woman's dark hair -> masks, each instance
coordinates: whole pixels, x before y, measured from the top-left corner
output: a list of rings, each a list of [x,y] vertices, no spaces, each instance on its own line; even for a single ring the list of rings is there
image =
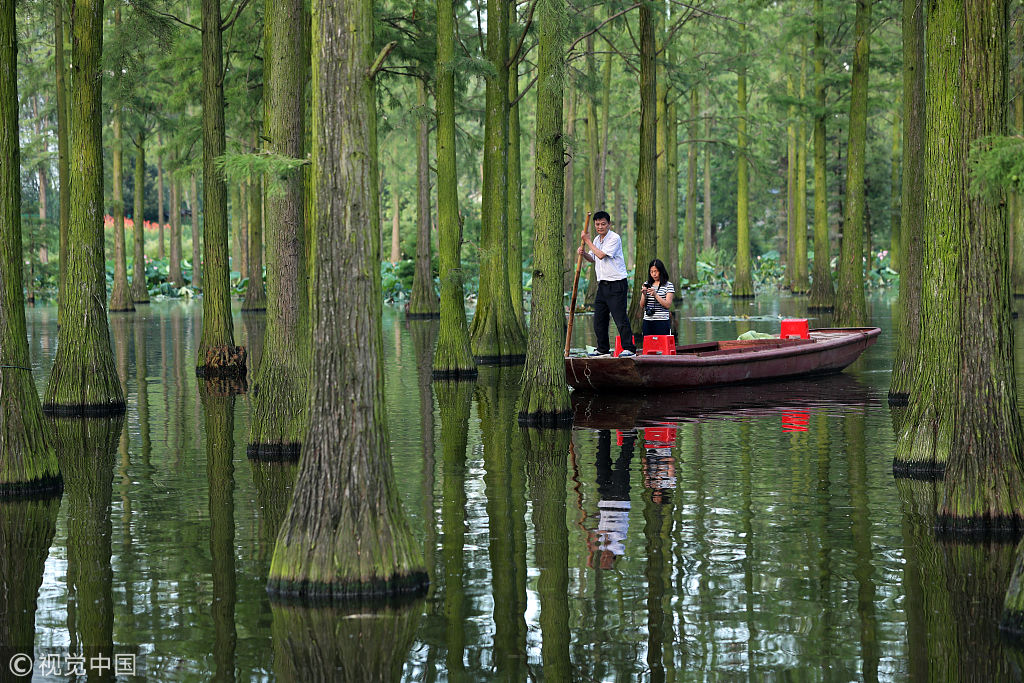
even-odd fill
[[[651,267],[656,267],[659,272],[659,281],[662,286],[669,281],[667,270],[663,262],[659,259],[655,258],[649,264],[647,269],[648,273],[648,282],[652,282],[649,275],[649,271]]]

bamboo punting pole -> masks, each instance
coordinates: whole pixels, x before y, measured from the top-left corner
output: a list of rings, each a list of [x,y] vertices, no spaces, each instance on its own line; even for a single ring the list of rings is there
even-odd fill
[[[569,315],[564,352],[566,358],[569,354],[571,337],[574,323],[574,318],[579,279],[581,270],[583,257],[582,253],[578,253],[576,262],[574,279],[569,310]],[[588,232],[591,218],[591,212],[587,212],[585,220],[584,232]],[[584,246],[585,242],[581,236],[580,247]]]

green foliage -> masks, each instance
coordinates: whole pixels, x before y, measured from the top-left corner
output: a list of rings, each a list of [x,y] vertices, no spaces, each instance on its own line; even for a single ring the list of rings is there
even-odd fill
[[[381,277],[384,302],[390,304],[397,304],[407,302],[411,293],[414,264],[413,260],[404,260],[395,264],[385,261],[381,263]]]
[[[978,139],[972,145],[969,157],[969,163],[971,171],[970,189],[973,194],[988,199],[996,199],[1003,191],[1013,191],[1020,192],[1024,183],[1024,135],[1012,135],[1010,136],[989,136]]]
[[[280,195],[283,191],[284,181],[298,169],[311,163],[309,159],[298,159],[264,150],[253,153],[229,153],[216,158],[215,164],[225,175],[228,183],[241,183],[256,177],[262,177],[264,181],[264,190],[266,195]]]

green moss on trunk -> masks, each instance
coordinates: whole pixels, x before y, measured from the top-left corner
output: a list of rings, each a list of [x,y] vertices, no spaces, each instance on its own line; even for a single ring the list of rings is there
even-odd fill
[[[807,214],[806,197],[807,193],[806,124],[806,117],[801,111],[797,126],[797,163],[795,207],[796,216],[795,227],[795,270],[792,291],[799,294],[807,293],[809,289],[808,278],[807,247]],[[806,41],[801,38],[801,53],[799,94],[800,102],[806,99]]]
[[[417,122],[417,235],[414,280],[409,302],[408,317],[426,319],[439,317],[439,300],[434,288],[431,252],[432,214],[430,203],[429,128],[427,119],[420,117]],[[419,107],[425,109],[427,105],[427,85],[422,77],[417,82],[417,102]]]
[[[266,309],[266,291],[264,283],[263,267],[263,246],[264,232],[262,216],[263,208],[263,187],[261,178],[255,177],[250,184],[247,197],[248,203],[248,237],[247,241],[248,255],[247,263],[248,269],[248,283],[245,300],[242,305],[242,311],[260,311]]]
[[[646,3],[639,8],[640,48],[640,130],[638,171],[636,185],[635,259],[633,264],[648,264],[656,255],[656,230],[657,178],[655,157],[657,140],[656,129],[657,83],[655,56],[655,21],[652,8]],[[647,277],[643,267],[635,269],[631,300],[628,313],[632,329],[636,331],[641,330],[642,311],[640,294],[641,285]]]
[[[112,122],[113,138],[111,157],[112,157],[112,190],[111,209],[113,214],[114,250],[114,272],[109,307],[112,312],[135,311],[127,278],[123,186],[124,181],[123,160],[123,111],[120,103],[115,102]],[[120,9],[115,9],[115,26],[120,26]]]
[[[145,165],[145,130],[139,130],[136,145],[136,155],[134,179],[133,234],[133,275],[131,285],[131,298],[135,304],[150,304],[146,276],[145,236],[144,227],[144,201],[146,180]]]
[[[753,298],[755,294],[751,271],[749,223],[749,191],[747,149],[747,97],[746,88],[747,48],[746,25],[741,23],[740,32],[741,50],[737,72],[737,100],[738,106],[737,131],[737,248],[734,277],[731,294],[734,298]]]
[[[835,304],[835,295],[830,268],[831,250],[828,225],[828,197],[825,128],[826,108],[825,77],[824,63],[825,57],[823,0],[814,0],[814,49],[813,53],[816,109],[814,119],[813,135],[814,147],[814,225],[813,229],[814,253],[813,275],[808,306],[808,311],[831,311]]]

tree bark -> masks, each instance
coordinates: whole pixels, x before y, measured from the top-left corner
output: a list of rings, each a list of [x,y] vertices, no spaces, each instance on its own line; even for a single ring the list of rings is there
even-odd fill
[[[675,273],[678,281],[678,275],[681,261],[680,248],[682,244],[679,236],[678,203],[679,193],[678,170],[678,105],[674,102],[667,107],[668,120],[667,125],[667,168],[668,174],[667,187],[668,198],[667,203],[667,209],[669,224],[669,256],[672,260],[670,273]],[[681,296],[676,296],[676,303],[681,302]]]
[[[216,166],[216,159],[225,153],[225,140],[222,38],[220,0],[202,0],[203,204],[204,209],[203,232],[204,279],[202,333],[196,360],[196,376],[201,377],[244,378],[246,372],[245,349],[235,346],[230,305],[230,277],[228,233],[227,191],[223,171]]]
[[[575,248],[579,241],[579,232],[576,227],[575,212],[574,174],[575,166],[575,146],[576,92],[567,78],[564,88],[565,131],[566,147],[566,156],[563,161],[563,212],[562,223],[565,236],[564,277],[564,291],[571,292],[575,275]],[[535,184],[535,196],[534,219],[536,224],[537,210],[537,188]],[[596,295],[596,285],[594,291]]]
[[[796,259],[795,239],[797,227],[796,223],[797,161],[797,135],[796,126],[797,108],[794,102],[788,106],[787,137],[787,221],[786,244],[786,284],[792,292],[795,281]],[[792,75],[787,75],[787,94],[791,99],[796,97],[796,87]]]
[[[158,155],[157,160],[157,172],[158,180],[157,184],[158,202],[158,259],[162,261],[166,256],[165,243],[166,245],[165,234],[165,207],[164,178],[162,162],[162,155]]]
[[[683,278],[690,283],[696,284],[698,278],[696,265],[697,239],[697,203],[698,145],[697,141],[699,133],[698,128],[700,105],[699,89],[693,88],[690,94],[690,119],[688,127],[689,140],[687,144],[687,182],[684,227],[683,252],[680,273],[680,284]]]
[[[1012,247],[1010,253],[1011,273],[1013,293],[1015,297],[1024,297],[1024,202],[1019,191],[1012,194],[1011,202],[1012,227],[1009,233],[1009,240]],[[1013,43],[1015,54],[1012,59],[1016,67],[1013,71],[1013,80],[1016,95],[1013,99],[1014,129],[1018,131],[1024,130],[1024,98],[1021,93],[1024,83],[1024,67],[1020,63],[1021,56],[1024,52],[1024,22],[1019,18],[1014,22],[1015,30],[1015,39]]]
[[[182,247],[181,236],[182,231],[181,220],[180,181],[172,176],[171,181],[170,225],[169,262],[169,280],[174,287],[179,289],[185,285],[181,270]]]
[[[201,259],[203,235],[203,229],[200,222],[199,200],[196,175],[192,174],[190,181],[190,187],[186,201],[191,211],[192,260],[192,289],[201,290],[203,286],[203,272]]]
[[[149,304],[149,298],[146,275],[144,217],[145,167],[145,131],[140,131],[136,151],[134,203],[133,210],[133,235],[134,239],[133,274],[131,290],[131,298],[135,304]]]
[[[645,4],[639,8],[640,58],[640,129],[638,173],[636,187],[635,264],[646,266],[655,256],[657,235],[656,228],[657,186],[656,157],[657,134],[656,130],[657,80],[655,60],[655,21],[651,7]],[[635,267],[633,293],[628,312],[632,329],[640,331],[642,316],[641,299],[638,293],[647,277],[644,267]]]
[[[125,411],[124,393],[118,380],[111,349],[106,307],[103,218],[102,89],[103,3],[99,0],[77,0],[75,8],[73,51],[72,111],[71,171],[78,180],[70,210],[67,268],[58,316],[59,324],[57,350],[43,400],[43,411],[61,414],[121,414]]]
[[[245,300],[242,306],[242,311],[258,311],[266,309],[266,292],[263,273],[263,242],[264,238],[263,217],[263,210],[264,198],[262,177],[254,176],[250,185],[248,196],[248,237],[247,241],[248,257],[247,261],[248,271],[247,275],[249,279]],[[258,367],[253,365],[254,370]]]
[[[432,214],[430,196],[429,139],[429,128],[427,119],[419,116],[417,123],[417,234],[414,281],[409,303],[408,317],[426,319],[439,317],[439,300],[434,287],[431,247]],[[423,78],[418,78],[417,83],[417,101],[420,108],[425,109],[427,105],[427,87]]]
[[[470,328],[470,341],[474,356],[479,363],[510,365],[521,363],[525,360],[526,343],[525,332],[515,314],[509,294],[507,239],[508,223],[508,174],[507,149],[509,114],[508,85],[508,0],[488,0],[487,57],[493,72],[486,77],[484,148],[484,173],[481,234],[482,250],[480,257],[480,294],[475,315]]]
[[[282,179],[285,187],[267,195],[267,271],[266,324],[260,365],[254,374],[248,455],[259,459],[293,460],[298,458],[301,444],[308,428],[308,414],[310,371],[308,271],[304,214],[304,177],[300,166]],[[267,108],[266,143],[271,153],[294,159],[304,158],[304,89],[308,68],[303,59],[307,28],[302,0],[269,0],[265,6],[270,40],[270,78],[264,85]]]
[[[750,240],[749,231],[749,198],[747,156],[747,105],[746,82],[746,61],[748,57],[747,48],[746,25],[742,24],[740,30],[741,52],[737,75],[737,100],[738,104],[737,131],[737,249],[734,278],[731,295],[735,298],[754,298],[754,289],[751,272]]]
[[[510,103],[509,118],[508,161],[508,226],[507,237],[509,286],[513,309],[519,325],[523,330],[527,329],[524,310],[523,265],[521,138],[520,110],[518,101],[519,91],[519,61],[517,57],[509,66],[509,99]],[[510,51],[516,48],[518,37],[510,32]],[[510,21],[514,19],[516,14],[515,3],[509,3]]]
[[[0,499],[26,494],[59,494],[63,485],[54,450],[44,423],[40,402],[32,377],[25,314],[22,255],[20,155],[17,82],[17,41],[14,3],[5,3],[0,9],[0,158],[6,160],[0,168],[0,243],[6,246],[0,250]]]
[[[807,212],[806,201],[807,197],[806,120],[805,110],[799,112],[797,127],[797,167],[795,209],[796,213],[795,256],[795,270],[792,288],[793,293],[803,294],[808,292],[807,234]],[[801,58],[799,92],[799,101],[804,104],[806,96],[806,42],[801,38]]]
[[[309,431],[305,441],[292,504],[278,534],[267,587],[276,596],[341,599],[424,591],[428,580],[419,548],[406,520],[395,484],[389,449],[384,386],[379,223],[372,220],[374,174],[370,150],[373,85],[368,71],[373,57],[372,0],[347,0],[328,4],[317,0],[313,5],[314,173],[317,200],[314,287],[322,294],[313,304],[313,359]],[[345,444],[345,454],[339,453],[338,444]]]
[[[559,29],[567,20],[564,0],[543,0],[538,9],[539,42],[536,123],[536,166],[537,200],[534,230],[531,323],[525,369],[522,378],[518,409],[520,424],[555,426],[572,424],[572,410],[565,378],[564,360],[561,352],[565,326],[561,269],[563,248],[561,218],[564,192],[562,166],[564,147],[562,135],[562,94],[565,72],[563,57],[564,45]]]
[[[901,152],[900,148],[901,134],[901,116],[898,108],[893,110],[893,124],[890,151],[890,266],[895,270],[899,271],[900,241],[900,200],[901,196],[900,175]]]
[[[474,378],[477,372],[470,347],[465,307],[465,297],[461,264],[462,224],[458,207],[456,158],[455,154],[454,37],[454,9],[451,0],[437,0],[436,114],[437,118],[437,192],[438,202],[440,289],[440,324],[433,366],[435,378]]]
[[[666,24],[664,14],[666,3],[662,2],[657,21],[656,38],[656,55],[660,56],[661,66],[657,67],[658,57],[655,64],[658,70],[656,88],[656,196],[655,219],[657,245],[655,255],[665,263],[669,273],[676,275],[675,260],[672,254],[674,241],[670,235],[669,202],[668,135],[668,90],[664,64]],[[645,272],[643,280],[648,279]]]
[[[814,142],[814,266],[808,307],[808,311],[831,311],[835,304],[835,292],[832,280],[830,263],[831,253],[828,230],[828,198],[825,126],[826,112],[824,58],[825,54],[823,5],[821,0],[814,0],[814,25],[815,37],[814,54],[815,96],[816,103],[813,134]]]
[[[709,251],[713,248],[712,213],[711,215],[712,200],[711,189],[712,185],[711,180],[711,156],[712,142],[711,144],[712,121],[710,116],[705,116],[705,123],[704,163],[703,182],[703,227],[704,249]]]
[[[66,65],[64,45],[63,1],[54,1],[54,32],[55,60],[54,65],[55,77],[58,156],[59,218],[59,278],[58,291],[61,296],[64,292],[66,271],[68,262],[68,240],[71,200],[69,113],[67,98],[68,86],[66,82]],[[63,307],[63,296],[58,303]]]
[[[113,133],[112,156],[112,200],[114,243],[114,269],[112,289],[110,295],[109,307],[112,312],[127,311],[135,311],[127,278],[123,186],[124,182],[123,163],[123,111],[120,103],[115,101],[113,108],[112,127]],[[118,7],[114,13],[114,27],[121,25],[121,14]]]
[[[867,107],[869,72],[870,30],[872,0],[857,0],[854,34],[855,47],[853,60],[847,155],[845,210],[838,272],[839,282],[837,291],[834,324],[841,326],[860,326],[867,323],[866,300],[864,290],[864,257],[866,220],[865,169],[866,159]]]

